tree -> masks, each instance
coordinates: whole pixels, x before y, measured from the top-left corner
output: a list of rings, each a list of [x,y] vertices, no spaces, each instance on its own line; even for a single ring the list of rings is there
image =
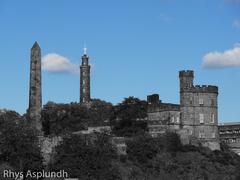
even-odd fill
[[[48,102],[43,108],[41,115],[42,115],[43,129],[46,135],[52,134],[56,135],[63,134],[70,132],[78,131],[83,130],[87,128],[87,123],[89,119],[89,112],[86,107],[82,106],[81,105],[77,103],[65,104],[57,104],[52,102]]]
[[[32,170],[37,171],[42,170],[43,166],[42,161],[41,151],[39,146],[38,145],[38,139],[35,133],[37,131],[27,126],[26,125],[23,121],[23,120],[17,122],[10,119],[4,122],[1,126],[0,141],[1,160],[7,163],[17,171],[23,172],[25,174],[28,170]]]
[[[121,179],[119,174],[116,168],[112,164],[112,160],[117,158],[116,152],[113,147],[109,142],[109,137],[104,134],[97,134],[94,141],[87,141],[81,136],[77,135],[73,135],[66,137],[60,145],[56,148],[56,152],[55,161],[50,165],[50,169],[55,170],[59,170],[63,169],[68,172],[71,178],[88,179],[97,179],[95,180],[101,179],[110,180]]]
[[[142,165],[146,165],[149,161],[155,157],[159,150],[157,139],[147,135],[145,135],[141,136],[135,137],[127,141],[127,153],[128,159],[132,160],[133,162],[138,163]]]
[[[92,99],[91,102],[91,106],[89,110],[89,115],[88,126],[102,126],[109,125],[109,122],[111,118],[113,115],[113,105],[111,103],[98,99]]]
[[[58,104],[51,102],[49,102],[43,107],[42,114],[43,130],[46,135],[53,134],[57,135],[86,129],[89,126],[102,126],[109,125],[109,120],[111,117],[113,112],[113,108],[112,104],[98,99],[92,99],[90,109],[78,103],[62,104]]]
[[[112,120],[113,131],[115,135],[122,136],[134,136],[136,135],[145,133],[147,130],[147,122],[144,120],[147,116],[147,102],[134,97],[128,97],[130,98],[125,98],[124,101],[116,106],[114,111],[115,117],[114,115],[114,120]]]

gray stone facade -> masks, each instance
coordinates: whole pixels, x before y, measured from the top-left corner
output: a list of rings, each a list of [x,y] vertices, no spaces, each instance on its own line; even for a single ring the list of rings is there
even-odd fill
[[[155,94],[155,95],[148,96],[148,121],[149,131],[152,136],[156,136],[168,130],[177,132],[180,136],[183,143],[195,144],[196,145],[201,144],[208,147],[212,149],[220,149],[219,141],[218,124],[218,106],[217,102],[218,92],[218,87],[214,86],[207,86],[205,85],[201,86],[193,84],[194,75],[194,71],[179,71],[180,85],[180,105],[167,103],[163,103],[159,100],[159,96]]]
[[[160,99],[159,101],[159,96],[158,94],[154,94],[149,96],[148,97],[148,125],[149,133],[154,137],[158,136],[158,135],[166,132],[166,130],[171,130],[175,131],[180,129],[180,105],[167,103],[163,103]]]
[[[194,75],[194,71],[179,71],[180,85],[180,108],[181,116],[180,120],[182,125],[182,129],[186,129],[189,137],[190,137],[190,141],[196,140],[201,142],[202,145],[210,147],[212,149],[220,149],[219,141],[218,126],[218,104],[217,100],[218,94],[218,87],[214,86],[207,86],[205,85],[201,86],[193,84]]]
[[[82,63],[80,67],[80,103],[83,104],[87,105],[89,104],[91,100],[90,91],[90,68],[91,68],[89,64],[89,58],[86,53],[85,51],[84,54],[82,57]]]
[[[240,121],[239,123],[235,122],[236,123],[227,123],[219,124],[219,129],[220,141],[228,145],[230,149],[239,155],[240,155]]]
[[[27,114],[28,114],[28,119],[29,119],[32,126],[36,127],[37,130],[41,131],[42,129],[41,115],[42,103],[42,96],[41,77],[41,51],[40,47],[37,42],[35,42],[31,49],[31,55],[30,60],[31,58],[30,67],[30,79],[29,98],[29,106]]]

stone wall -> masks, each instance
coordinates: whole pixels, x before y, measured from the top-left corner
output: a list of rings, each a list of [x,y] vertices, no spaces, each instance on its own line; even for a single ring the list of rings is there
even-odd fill
[[[54,159],[52,159],[54,155],[54,151],[55,147],[59,145],[62,140],[62,137],[59,136],[47,137],[40,136],[39,139],[42,155],[44,159],[44,161],[43,161],[45,165],[46,165],[52,161]]]
[[[198,85],[194,86],[193,81],[194,74],[193,71],[179,71],[180,85],[180,103],[181,121],[182,129],[186,129],[186,133],[188,133],[189,137],[193,137],[193,139],[196,139],[202,143],[202,145],[207,146],[214,150],[215,149],[220,149],[219,141],[218,126],[218,104],[217,100],[218,94],[218,88],[215,86],[205,86],[207,85],[200,86]]]
[[[226,123],[222,124],[219,124],[219,133],[221,142],[226,143],[230,148],[231,149],[235,152],[240,155],[240,123]]]
[[[159,100],[159,95],[155,94],[148,96],[148,123],[149,133],[154,137],[155,137],[159,134],[165,133],[167,129],[168,130],[173,130],[175,131],[180,129],[180,107],[178,104],[164,103],[163,102]]]

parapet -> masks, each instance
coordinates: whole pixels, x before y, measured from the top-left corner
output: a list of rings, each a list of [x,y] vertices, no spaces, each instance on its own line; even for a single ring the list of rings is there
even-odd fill
[[[181,70],[183,71],[179,71],[179,77],[194,77],[194,71],[192,70]]]
[[[166,103],[162,103],[159,105],[159,109],[167,111],[180,111],[180,105],[178,104]]]
[[[218,95],[218,87],[217,86],[207,85],[201,85],[203,86],[199,85],[195,85],[193,88],[193,92],[202,93],[217,93]]]
[[[148,103],[157,104],[160,102],[159,95],[160,94],[151,94],[153,95],[148,95],[147,98]]]

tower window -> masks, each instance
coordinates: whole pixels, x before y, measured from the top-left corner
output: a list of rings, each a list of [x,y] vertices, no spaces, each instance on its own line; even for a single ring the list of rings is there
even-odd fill
[[[201,97],[199,100],[199,105],[203,105],[204,103],[203,104],[203,99]]]
[[[193,134],[192,130],[188,130],[189,135],[192,135]]]
[[[201,124],[204,123],[204,114],[199,114],[199,121]]]
[[[214,123],[215,121],[215,114],[211,114],[211,123]]]
[[[205,136],[204,132],[202,131],[200,131],[199,134],[199,138],[204,138]]]
[[[211,99],[211,105],[214,106],[215,105],[214,100],[215,99]]]
[[[173,115],[171,118],[171,122],[174,123],[175,119]]]
[[[86,89],[84,87],[82,91],[83,91],[84,94],[86,91]]]
[[[216,136],[215,132],[212,132],[212,138],[215,138]]]
[[[194,98],[190,97],[190,105],[194,104],[193,103],[193,99]]]
[[[86,83],[84,79],[83,81],[83,85],[87,84]]]
[[[176,123],[179,123],[179,117],[176,118]]]

